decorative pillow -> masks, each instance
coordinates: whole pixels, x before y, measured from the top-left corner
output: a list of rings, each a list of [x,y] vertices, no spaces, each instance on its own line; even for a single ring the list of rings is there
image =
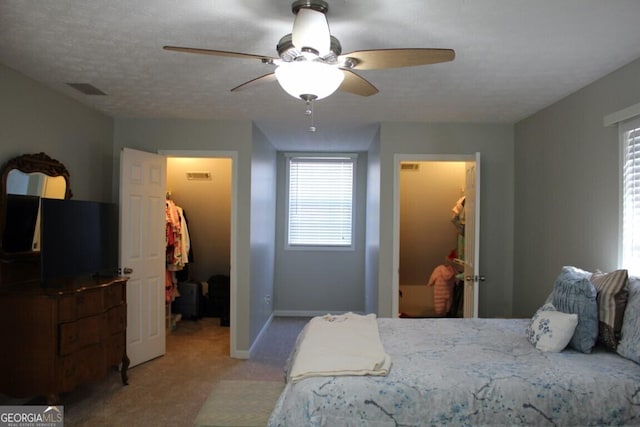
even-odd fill
[[[558,311],[570,314],[576,314],[578,317],[578,323],[570,342],[569,346],[583,353],[590,353],[597,340],[598,334],[598,309],[596,299],[597,292],[594,286],[589,279],[591,273],[579,269],[574,267],[563,267],[560,274],[556,280],[554,286],[554,291],[553,304]]]
[[[640,278],[631,276],[628,282],[628,299],[623,318],[621,333],[621,338],[616,350],[620,355],[636,362],[640,364]]]
[[[539,350],[545,352],[560,352],[567,346],[573,335],[578,322],[578,316],[575,314],[568,314],[557,311],[552,304],[548,303],[540,308],[534,315],[527,329],[527,336],[530,342]]]
[[[628,295],[628,274],[627,270],[618,270],[608,273],[597,272],[592,275],[590,280],[595,287],[597,292],[597,299],[599,323],[599,329],[598,340],[608,348],[615,350],[618,344],[622,323],[624,311],[627,303]]]
[[[569,267],[564,267],[571,270],[572,271],[577,274],[582,274],[588,277],[591,277],[592,273],[588,271],[583,270],[576,267],[571,266]],[[554,303],[553,302],[554,289],[552,289],[547,298],[544,304],[550,303]]]

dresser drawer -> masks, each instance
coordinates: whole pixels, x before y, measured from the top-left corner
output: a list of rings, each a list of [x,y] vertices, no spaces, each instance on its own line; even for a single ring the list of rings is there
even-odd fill
[[[78,341],[79,337],[78,332],[78,322],[69,322],[67,323],[63,323],[59,325],[59,343],[58,347],[59,349],[58,354],[62,356],[68,355],[73,353],[78,347]]]
[[[107,314],[108,320],[108,334],[111,335],[122,332],[126,329],[126,307],[125,303],[120,305],[109,310]]]
[[[58,300],[58,322],[68,322],[80,318],[97,314],[112,307],[118,306],[124,302],[126,298],[126,290],[125,283],[117,283],[110,286],[102,287],[98,289],[87,290],[71,295],[61,296]]]
[[[61,296],[58,300],[58,322],[67,322],[75,320],[77,317],[76,309],[77,311],[76,299],[76,295],[67,295]]]
[[[125,287],[124,283],[118,283],[113,285],[109,286],[104,289],[104,308],[107,309],[117,306],[124,302],[126,296],[125,291]]]
[[[77,351],[72,354],[61,357],[57,359],[56,381],[57,389],[62,392],[72,391],[78,384],[88,381],[94,381],[104,377],[108,369],[105,358],[105,347],[101,344],[96,344]]]
[[[107,318],[106,314],[95,315],[97,316],[86,317],[74,322],[63,323],[59,325],[59,355],[63,356],[71,354],[78,350],[92,345],[101,344],[104,340],[104,333],[103,333]]]
[[[76,295],[77,309],[77,314],[79,318],[94,315],[104,311],[104,294],[103,289],[94,289],[81,292]]]
[[[94,346],[87,347],[79,351],[73,355],[75,366],[75,378],[78,383],[88,381],[94,381],[103,377],[107,373],[108,367],[105,362],[105,354],[103,345],[92,345]]]
[[[73,355],[67,355],[58,359],[58,364],[56,372],[57,383],[60,391],[65,392],[73,390],[77,383],[76,376],[76,363],[75,359]]]

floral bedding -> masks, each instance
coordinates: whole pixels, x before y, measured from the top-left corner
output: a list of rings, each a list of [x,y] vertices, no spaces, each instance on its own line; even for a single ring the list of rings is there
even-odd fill
[[[378,319],[382,342],[392,361],[390,373],[384,377],[363,377],[343,376],[308,378],[295,383],[288,382],[269,420],[269,426],[495,426],[531,425],[542,426],[640,425],[640,365],[607,350],[596,347],[590,355],[567,349],[558,353],[540,352],[528,340],[524,332],[530,319]]]

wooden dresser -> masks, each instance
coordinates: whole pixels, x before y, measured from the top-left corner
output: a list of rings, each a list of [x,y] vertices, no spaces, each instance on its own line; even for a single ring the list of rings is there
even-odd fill
[[[49,404],[60,404],[60,393],[72,391],[79,384],[103,378],[111,368],[121,365],[121,376],[123,384],[128,384],[127,370],[129,362],[126,352],[126,277],[104,279],[74,279],[61,281],[45,287],[39,283],[22,284],[0,289],[0,337],[3,349],[0,353],[0,365],[3,371],[0,377],[0,393],[19,398],[45,395]]]

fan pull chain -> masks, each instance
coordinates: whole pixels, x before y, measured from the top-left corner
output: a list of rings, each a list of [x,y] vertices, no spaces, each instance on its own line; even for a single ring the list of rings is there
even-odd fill
[[[305,115],[306,115],[310,117],[310,125],[308,129],[309,132],[314,132],[316,131],[316,127],[314,126],[313,105],[313,99],[309,99],[307,100],[306,101],[306,106]]]

